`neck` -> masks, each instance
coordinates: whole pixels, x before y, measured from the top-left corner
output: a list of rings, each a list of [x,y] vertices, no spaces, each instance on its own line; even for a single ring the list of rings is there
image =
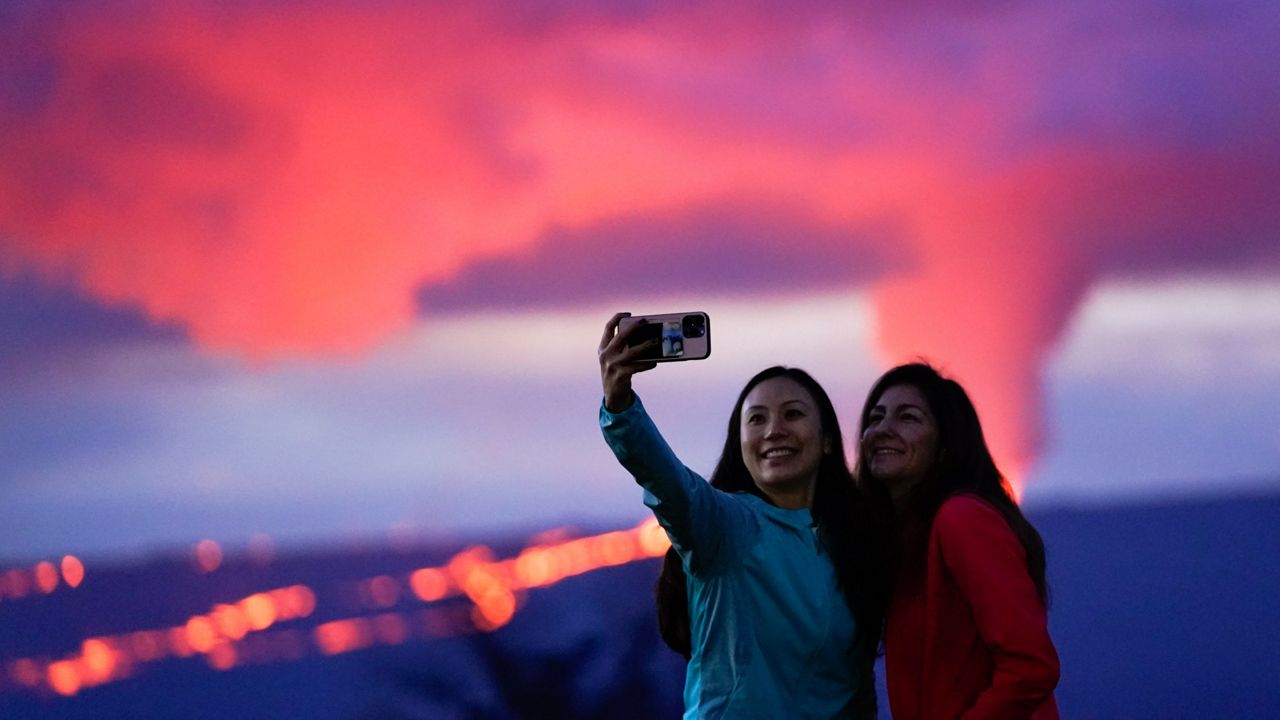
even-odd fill
[[[789,487],[759,487],[765,496],[776,506],[785,509],[793,510],[798,509],[811,509],[815,479],[808,482]]]
[[[892,502],[896,511],[900,511],[908,504],[911,497],[919,485],[919,480],[907,482],[901,482],[893,484],[888,487],[888,491]]]

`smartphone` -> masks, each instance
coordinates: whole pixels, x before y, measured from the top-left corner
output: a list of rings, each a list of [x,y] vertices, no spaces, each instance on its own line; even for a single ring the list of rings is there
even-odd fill
[[[709,316],[703,311],[622,317],[619,326],[619,333],[628,332],[633,326],[640,325],[627,338],[628,344],[634,346],[653,338],[660,338],[662,342],[638,358],[643,361],[663,362],[705,359],[710,355],[711,347]]]

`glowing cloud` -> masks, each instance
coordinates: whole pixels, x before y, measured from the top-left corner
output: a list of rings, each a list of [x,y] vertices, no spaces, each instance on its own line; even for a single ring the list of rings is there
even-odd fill
[[[17,10],[0,34],[0,271],[72,280],[105,302],[140,306],[153,318],[180,323],[199,344],[257,356],[364,348],[415,317],[415,291],[426,308],[566,300],[609,293],[598,277],[648,247],[640,232],[618,241],[612,230],[652,222],[695,245],[683,257],[746,269],[710,275],[709,290],[735,291],[764,276],[769,290],[808,288],[816,282],[872,282],[886,360],[929,355],[971,387],[999,453],[1019,475],[1039,448],[1037,370],[1088,285],[1100,274],[1280,266],[1274,235],[1280,189],[1280,93],[1273,81],[1275,13],[1267,3],[1241,3],[1229,18],[1181,17],[1160,3],[1129,5],[1121,17],[1087,3],[1052,9],[1001,3],[976,10],[761,6],[751,11],[720,2],[579,9],[548,2],[512,10],[509,4],[222,4],[184,0]],[[806,233],[793,243],[781,231],[745,233],[734,217],[759,218]],[[565,262],[579,246],[601,262]],[[790,262],[761,250],[776,243]],[[840,257],[854,270],[830,271]],[[484,294],[485,276],[502,283]]]

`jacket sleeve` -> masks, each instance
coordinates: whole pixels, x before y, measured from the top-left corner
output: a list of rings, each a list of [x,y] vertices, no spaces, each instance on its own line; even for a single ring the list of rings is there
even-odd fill
[[[599,413],[600,424],[605,440],[619,461],[644,490],[644,502],[653,512],[689,571],[694,574],[710,573],[723,566],[756,531],[755,519],[742,503],[715,489],[704,479],[683,465],[660,434],[637,395],[630,407],[618,413],[611,413],[602,402]]]
[[[959,496],[947,500],[939,510],[934,522],[945,565],[970,606],[979,635],[992,652],[994,661],[991,685],[980,694],[973,706],[961,716],[962,720],[1028,719],[1051,695],[1059,680],[1059,660],[1047,630],[1047,614],[1027,570],[1024,548],[998,510],[987,502],[971,496]]]

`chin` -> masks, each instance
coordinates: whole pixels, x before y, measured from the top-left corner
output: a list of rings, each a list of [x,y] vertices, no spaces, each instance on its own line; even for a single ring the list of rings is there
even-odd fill
[[[889,486],[905,480],[904,475],[900,468],[891,467],[878,471],[873,466],[871,474],[873,478],[884,485]]]
[[[785,487],[787,483],[785,481],[774,478],[764,478],[755,482],[758,488],[771,490]]]
[[[901,482],[901,478],[892,473],[877,473],[873,471],[870,475],[871,480],[877,484],[888,490],[892,490],[897,485]]]

